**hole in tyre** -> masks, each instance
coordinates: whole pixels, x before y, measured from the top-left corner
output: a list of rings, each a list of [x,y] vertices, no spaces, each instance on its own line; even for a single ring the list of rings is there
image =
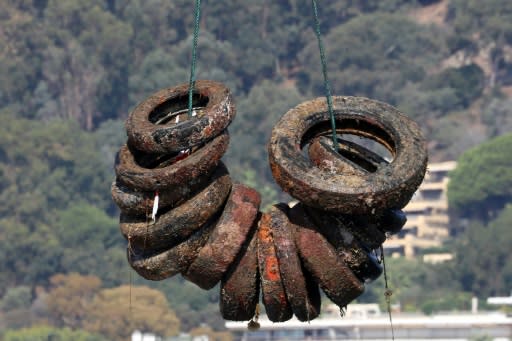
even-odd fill
[[[150,113],[148,118],[151,123],[162,125],[172,122],[188,120],[188,101],[189,99],[188,94],[183,94],[175,97],[170,98],[158,106]],[[193,110],[199,111],[208,105],[209,98],[197,93],[193,93],[192,104]]]

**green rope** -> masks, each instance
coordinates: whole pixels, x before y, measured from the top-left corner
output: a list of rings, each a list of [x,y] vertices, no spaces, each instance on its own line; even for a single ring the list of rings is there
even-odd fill
[[[196,59],[199,32],[200,12],[201,0],[196,0],[195,7],[195,20],[193,38],[192,57],[190,73],[189,89],[188,108],[188,117],[191,118],[193,110],[193,94],[195,86],[196,61]]]
[[[385,285],[385,292],[384,294],[387,305],[388,314],[389,318],[390,325],[392,337],[392,341],[394,341],[395,340],[393,323],[392,317],[391,306],[391,297],[393,293],[391,289],[389,289],[388,282],[385,260],[384,249],[382,245],[380,246],[381,258],[381,262],[383,265],[383,269]]]
[[[314,14],[315,24],[315,29],[319,47],[324,81],[325,92],[331,124],[333,145],[335,151],[338,151],[339,148],[336,133],[336,124],[333,110],[332,101],[331,91],[327,73],[327,66],[326,59],[321,36],[320,28],[320,24],[319,20],[316,0],[312,0],[312,5]]]

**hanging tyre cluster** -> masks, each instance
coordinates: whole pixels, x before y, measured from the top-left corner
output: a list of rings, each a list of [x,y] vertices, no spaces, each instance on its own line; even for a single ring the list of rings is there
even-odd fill
[[[424,177],[427,160],[425,143],[417,125],[394,108],[384,103],[357,97],[332,97],[338,134],[349,134],[364,137],[382,144],[392,156],[392,160],[386,160],[369,149],[340,138],[338,153],[333,151],[333,142],[326,138],[329,133],[329,115],[324,98],[305,102],[285,114],[273,129],[268,149],[272,173],[279,186],[299,202],[292,207],[283,203],[273,205],[269,212],[260,213],[260,195],[253,189],[231,181],[228,170],[221,160],[229,144],[228,126],[235,116],[235,108],[229,91],[224,85],[211,81],[197,81],[193,94],[193,116],[188,116],[188,84],[161,90],[139,104],[126,121],[128,140],[119,152],[116,162],[116,179],[112,185],[112,197],[121,210],[120,230],[128,242],[127,255],[131,267],[145,279],[160,280],[179,274],[204,289],[210,289],[220,283],[220,311],[224,319],[243,321],[254,317],[261,296],[268,318],[275,322],[286,321],[294,315],[301,321],[310,321],[320,314],[320,289],[336,304],[342,308],[361,294],[365,284],[381,275],[382,267],[374,253],[386,239],[386,234],[399,232],[406,219],[401,209],[410,199]],[[158,213],[152,219],[149,214],[158,199]]]

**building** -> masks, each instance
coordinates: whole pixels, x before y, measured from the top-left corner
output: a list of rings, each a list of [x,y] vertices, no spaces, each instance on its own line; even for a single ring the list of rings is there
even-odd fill
[[[398,340],[460,341],[481,339],[490,340],[510,340],[512,336],[512,317],[498,312],[483,313],[473,312],[463,312],[455,314],[442,314],[429,316],[418,314],[392,314],[393,328],[392,330],[388,313],[375,314],[372,306],[369,314],[346,316],[342,318],[337,314],[323,314],[318,318],[309,322],[301,322],[295,319],[282,323],[273,323],[263,316],[259,321],[260,329],[250,332],[247,327],[247,322],[226,322],[226,328],[232,333],[234,341],[251,341],[304,340],[341,340],[345,341],[356,340],[393,340]]]
[[[407,206],[403,209],[407,216],[407,222],[401,232],[396,235],[389,238],[384,245],[386,251],[394,256],[415,257],[420,250],[436,248],[441,247],[444,241],[450,237],[450,225],[448,211],[447,188],[449,179],[448,175],[451,170],[455,169],[456,165],[456,161],[449,161],[440,163],[433,163],[428,166],[427,172],[423,182]],[[452,258],[450,254],[442,253],[437,253],[430,255],[426,255],[425,261],[438,262]]]

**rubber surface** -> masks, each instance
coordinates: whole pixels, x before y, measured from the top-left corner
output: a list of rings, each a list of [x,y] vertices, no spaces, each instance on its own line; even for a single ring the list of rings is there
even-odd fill
[[[146,279],[156,281],[168,278],[185,271],[197,256],[200,250],[206,242],[213,228],[214,224],[208,224],[195,232],[190,238],[175,246],[159,253],[154,253],[129,245],[127,249],[127,256],[130,266],[141,276]]]
[[[136,160],[134,155],[135,151],[131,151],[126,144],[120,149],[116,163],[115,170],[117,179],[127,186],[134,190],[145,191],[151,192],[168,188],[181,184],[189,182],[196,178],[209,174],[215,169],[227,149],[229,142],[229,135],[226,129],[222,134],[214,138],[213,140],[184,159],[170,165],[160,168],[146,168],[139,165]]]
[[[120,219],[120,228],[121,232],[126,239],[130,241],[131,245],[138,248],[155,251],[166,249],[175,245],[188,238],[191,234],[202,226],[214,216],[219,215],[223,208],[230,191],[232,183],[225,167],[219,167],[214,174],[209,185],[187,201],[179,206],[166,211],[162,210],[156,217],[156,221],[154,223],[144,216],[131,216],[121,212]]]
[[[219,306],[222,317],[227,320],[242,321],[248,321],[254,316],[259,299],[260,289],[260,277],[258,269],[257,238],[256,230],[258,226],[255,224],[249,234],[248,237],[241,250],[226,272],[221,281]]]
[[[386,238],[385,233],[373,224],[368,223],[367,218],[359,215],[347,215],[328,212],[303,205],[303,208],[316,226],[321,226],[327,229],[346,229],[355,236],[357,240],[371,250],[379,248],[385,242]]]
[[[295,207],[290,209],[290,221],[296,226],[296,244],[304,266],[310,273],[329,299],[341,308],[342,308],[362,294],[364,290],[364,285],[343,261],[339,258],[335,249],[321,234],[303,211]]]
[[[259,193],[253,189],[244,185],[236,183],[232,188],[221,216],[216,225],[207,243],[201,250],[198,256],[184,275],[186,279],[207,290],[213,288],[220,280],[240,250],[252,226],[257,225],[256,219],[258,215],[261,199]]]
[[[320,136],[313,139],[309,145],[308,152],[309,158],[314,165],[324,171],[334,174],[344,174],[352,176],[366,176],[369,172],[373,172],[383,165],[389,164],[384,158],[370,150],[353,142],[338,138],[338,152],[335,152],[331,139],[324,136]]]
[[[123,213],[131,215],[148,215],[152,209],[156,192],[140,191],[131,188],[116,179],[111,186],[111,195],[115,203]],[[205,175],[192,179],[189,182],[175,185],[158,191],[159,199],[159,209],[162,210],[166,208],[177,207],[189,199],[199,191],[208,185],[212,178],[212,174],[205,174]],[[221,160],[217,167],[227,169]]]
[[[282,203],[273,206],[270,211],[272,233],[277,256],[279,264],[279,268],[288,301],[295,316],[301,321],[309,321],[317,317],[320,313],[321,301],[319,289],[317,283],[307,282],[294,240],[294,229],[287,216],[289,208],[286,204]]]
[[[301,104],[287,112],[274,127],[268,148],[270,164],[273,176],[282,189],[306,205],[340,213],[357,214],[371,213],[379,209],[404,207],[420,184],[426,171],[427,159],[426,143],[417,124],[388,104],[360,97],[333,97],[333,108],[339,133],[348,133],[372,139],[386,147],[393,154],[393,160],[387,165],[380,167],[374,172],[365,175],[333,174],[312,166],[308,158],[303,154],[302,149],[315,137],[327,134],[330,130],[330,121],[325,98],[318,98]]]
[[[195,117],[183,119],[177,124],[173,118],[162,124],[155,124],[161,117],[173,112],[188,108],[188,99],[189,87],[188,83],[158,91],[140,103],[130,114],[125,124],[128,137],[128,144],[141,151],[148,153],[160,153],[164,154],[182,151],[210,140],[227,128],[236,115],[235,107],[229,89],[221,83],[208,80],[196,80],[193,99],[197,106],[204,107],[201,114]]]
[[[318,230],[335,249],[339,257],[352,271],[360,280],[367,283],[376,279],[381,275],[383,270],[382,266],[378,261],[371,250],[364,246],[354,235],[350,230],[343,226],[339,225],[314,224]],[[299,203],[294,209],[301,210],[307,215],[305,208]],[[316,222],[312,218],[310,222]]]
[[[263,213],[260,220],[258,228],[258,261],[261,279],[262,295],[262,299],[268,319],[274,322],[283,322],[289,320],[293,315],[290,305],[288,301],[279,268],[279,261],[276,252],[273,239],[271,223],[271,217],[268,213]]]

